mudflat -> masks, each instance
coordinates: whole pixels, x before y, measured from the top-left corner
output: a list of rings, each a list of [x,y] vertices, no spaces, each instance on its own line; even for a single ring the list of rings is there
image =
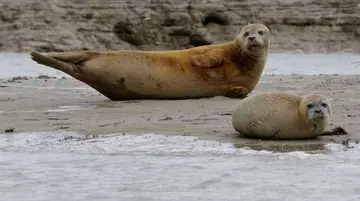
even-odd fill
[[[312,76],[296,75],[263,75],[258,85],[249,96],[262,92],[282,91],[301,95],[309,93],[320,93],[329,97],[333,110],[333,114],[330,128],[340,126],[347,131],[349,135],[335,136],[323,136],[312,140],[290,141],[278,141],[250,139],[242,136],[235,131],[231,124],[231,115],[234,108],[239,99],[220,97],[180,100],[149,100],[127,101],[111,101],[93,89],[81,82],[72,78],[50,78],[45,76],[37,78],[28,78],[0,79],[0,133],[35,132],[52,131],[50,132],[72,131],[92,136],[115,134],[125,135],[130,134],[156,133],[166,135],[186,135],[197,136],[201,139],[216,140],[220,142],[231,142],[237,147],[248,147],[258,150],[290,151],[295,150],[321,150],[324,145],[332,142],[334,143],[355,142],[360,139],[360,75],[316,75]]]

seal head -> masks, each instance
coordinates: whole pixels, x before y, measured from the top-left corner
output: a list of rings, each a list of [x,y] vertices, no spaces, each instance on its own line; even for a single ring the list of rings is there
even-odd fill
[[[315,94],[311,94],[306,96],[301,100],[300,107],[300,113],[304,119],[305,119],[315,127],[315,130],[324,131],[330,123],[331,111],[331,107],[330,103],[328,99],[321,95]]]
[[[240,44],[241,50],[240,48],[241,53],[258,58],[260,58],[266,55],[268,51],[270,43],[270,31],[265,25],[257,23],[255,24],[250,24],[245,26],[236,37],[236,41]]]

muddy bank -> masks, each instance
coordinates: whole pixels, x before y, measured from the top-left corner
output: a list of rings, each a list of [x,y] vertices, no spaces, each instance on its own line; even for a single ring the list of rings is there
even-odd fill
[[[201,0],[192,1],[162,0],[158,1],[148,0],[114,1],[44,0],[45,1],[31,0],[22,1],[2,0],[0,4],[0,51],[15,51],[20,52],[37,50],[42,52],[55,51],[98,50],[139,49],[145,50],[170,49],[181,49],[195,46],[219,43],[232,40],[241,28],[248,23],[259,22],[266,24],[272,32],[272,40],[271,51],[275,52],[286,51],[302,51],[311,53],[318,52],[324,53],[344,51],[349,52],[360,52],[360,3],[356,0],[348,0],[340,2],[332,0],[317,1],[313,0],[268,1],[258,0],[250,1],[222,0]]]

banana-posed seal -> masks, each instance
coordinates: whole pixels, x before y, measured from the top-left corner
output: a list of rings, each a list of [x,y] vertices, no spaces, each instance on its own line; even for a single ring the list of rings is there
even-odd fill
[[[234,129],[245,136],[254,138],[265,139],[294,140],[299,139],[310,139],[322,135],[329,135],[328,129],[332,112],[330,101],[325,96],[318,94],[310,94],[302,96],[280,92],[268,92],[244,98],[237,104],[232,115],[232,124]],[[334,131],[335,135],[348,134],[346,133],[337,133],[337,127]]]
[[[247,96],[256,86],[262,74],[267,59],[270,42],[270,31],[264,24],[250,24],[243,27],[240,32],[234,40],[226,43],[202,46],[181,50],[157,51],[137,51],[133,50],[105,51],[82,51],[42,54],[35,52],[31,52],[32,59],[40,64],[48,66],[64,72],[92,87],[107,97],[112,100],[147,99],[177,99],[198,98],[218,96],[237,97],[241,98]]]

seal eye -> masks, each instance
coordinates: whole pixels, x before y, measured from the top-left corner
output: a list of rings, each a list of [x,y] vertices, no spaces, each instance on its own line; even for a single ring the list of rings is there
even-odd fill
[[[242,35],[245,37],[247,37],[249,34],[249,32],[246,32]]]
[[[325,108],[328,106],[326,103],[322,103],[321,106]]]
[[[259,36],[260,35],[263,35],[264,33],[264,31],[258,31]]]
[[[313,108],[313,104],[308,104],[307,107],[309,109]]]

